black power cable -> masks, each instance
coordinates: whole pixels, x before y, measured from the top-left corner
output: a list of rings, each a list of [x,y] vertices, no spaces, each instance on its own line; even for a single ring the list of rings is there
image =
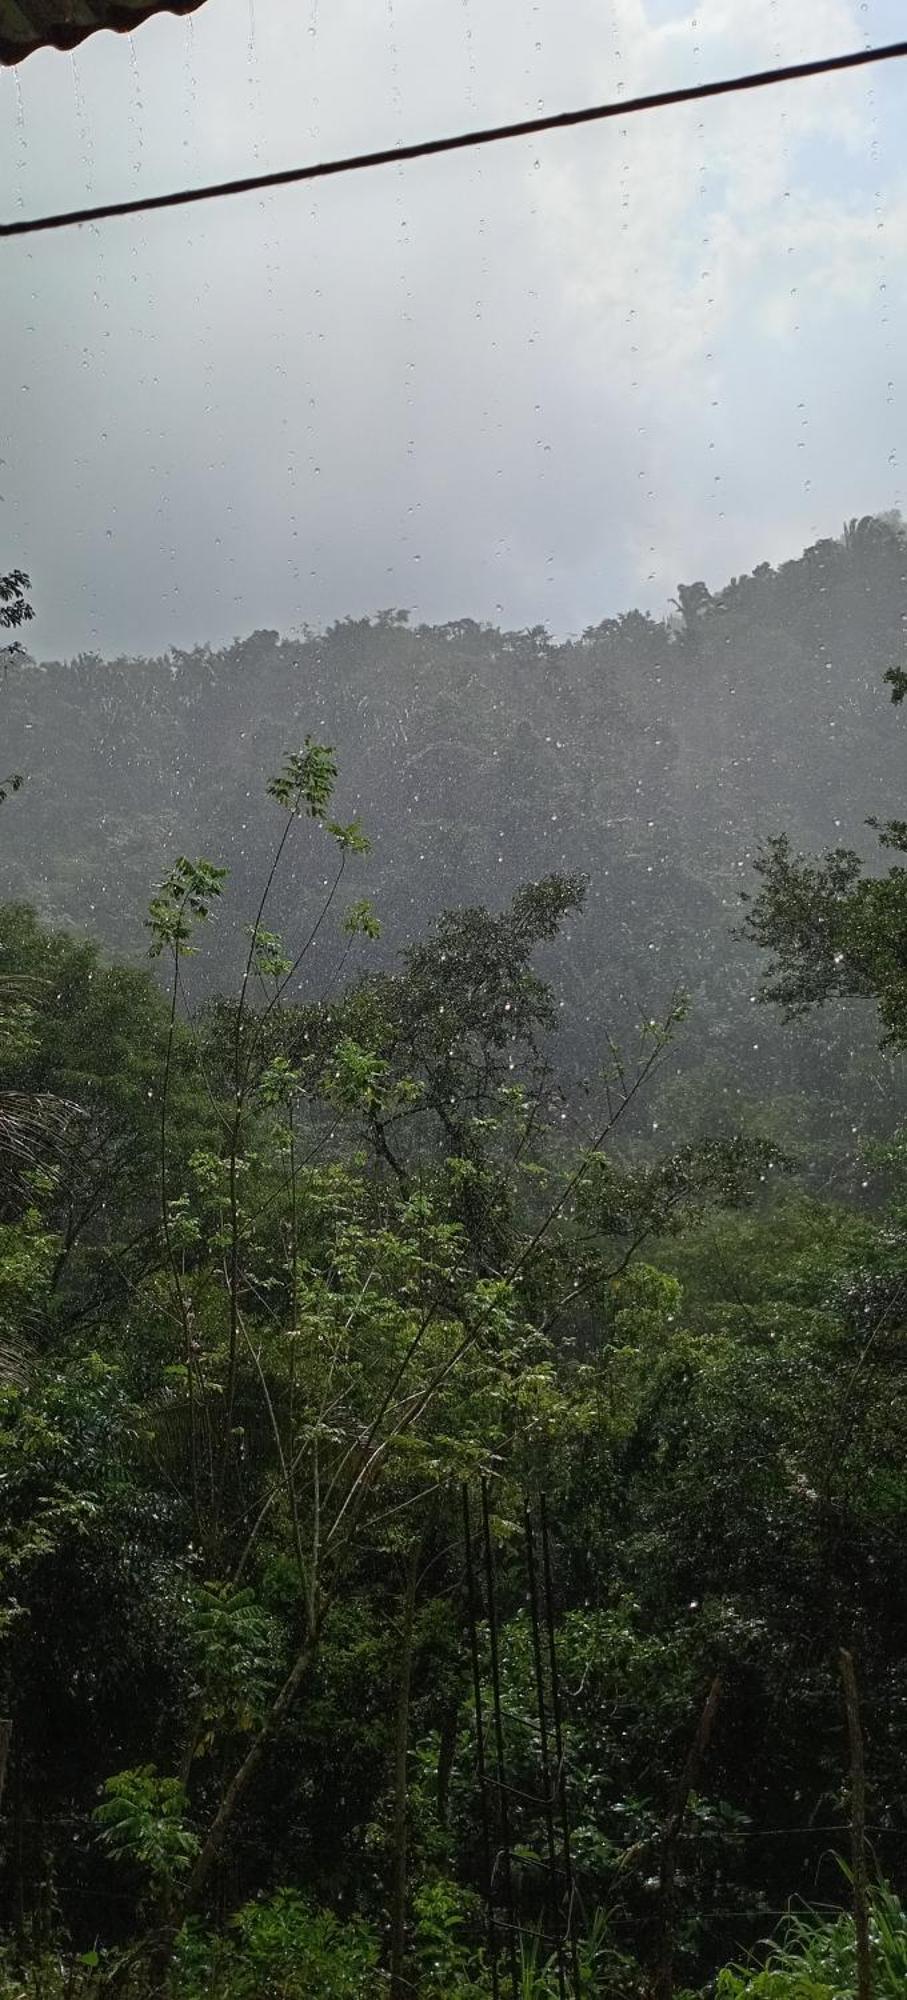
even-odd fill
[[[621,100],[429,140],[421,141],[292,168],[149,196],[2,223],[0,237],[9,238],[65,228],[231,196],[318,180],[614,119],[868,66],[907,56],[907,40],[868,49]]]

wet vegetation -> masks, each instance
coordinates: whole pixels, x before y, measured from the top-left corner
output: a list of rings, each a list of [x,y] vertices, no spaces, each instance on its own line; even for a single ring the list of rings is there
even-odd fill
[[[904,1990],[907,1701],[904,1053],[907,1042],[907,909],[901,800],[905,535],[896,521],[867,520],[776,571],[764,566],[715,595],[693,584],[664,624],[631,613],[566,644],[471,625],[415,629],[397,612],[290,641],[273,634],[151,662],[10,663],[3,695],[7,778],[0,922],[0,1871],[3,1995],[349,1999],[559,1995],[565,1979],[614,2000],[832,2000]],[[486,1604],[472,1617],[461,1510],[485,1485],[495,1541],[502,1743],[510,1781],[509,1870],[519,1935],[510,1961],[498,1808],[478,1771],[471,1639],[490,1713]],[[551,1526],[552,1598],[574,1894],[552,1881],[524,1515],[545,1496]],[[3,624],[26,621],[27,578],[4,579]]]

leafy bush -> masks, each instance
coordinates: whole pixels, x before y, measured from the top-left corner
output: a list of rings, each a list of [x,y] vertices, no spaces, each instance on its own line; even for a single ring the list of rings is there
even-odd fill
[[[282,1888],[269,1898],[247,1904],[233,1917],[226,1939],[213,1939],[194,1926],[186,1926],[178,1941],[175,1991],[181,2000],[297,2000],[376,2000],[384,1988],[384,1977],[378,1967],[379,1944],[371,1930],[357,1918],[342,1923],[332,1913],[318,1908],[293,1888]]]
[[[465,1936],[482,1922],[482,1910],[476,1898],[441,1876],[420,1886],[413,1899],[416,1928],[414,1957],[419,1969],[418,1995],[444,1995],[445,2000],[487,2000],[491,1985],[486,1955],[470,1947]],[[605,1912],[596,1911],[587,1935],[578,1944],[579,1969],[583,1992],[607,1991],[612,2000],[636,2000],[641,1990],[639,1968],[615,1947]],[[520,1939],[518,1958],[520,2000],[556,2000],[561,1988],[556,1957],[531,1934]],[[500,1970],[501,1991],[509,1991],[509,1964],[502,1959]]]
[[[480,1990],[477,1982],[482,1969],[477,1953],[467,1940],[470,1929],[474,1934],[482,1922],[481,1905],[457,1884],[444,1876],[437,1876],[421,1884],[415,1892],[413,1900],[415,1931],[413,1956],[426,1994],[446,1995],[448,2000],[468,2000]]]
[[[740,1966],[725,1968],[717,1979],[716,2000],[852,2000],[856,1992],[856,1954],[854,1922],[848,1913],[828,1922],[809,1912],[789,1917],[781,1941],[773,1946],[767,1962],[761,1969]],[[907,1911],[888,1885],[883,1883],[874,1891],[871,1926],[874,2000],[902,2000],[907,1990]]]

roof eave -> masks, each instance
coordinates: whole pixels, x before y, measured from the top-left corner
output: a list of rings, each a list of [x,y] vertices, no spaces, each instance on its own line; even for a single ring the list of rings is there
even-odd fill
[[[204,0],[0,0],[0,66],[15,66],[40,49],[51,48],[65,52],[71,51],[92,35],[105,30],[129,34],[156,13],[188,14],[202,4]]]

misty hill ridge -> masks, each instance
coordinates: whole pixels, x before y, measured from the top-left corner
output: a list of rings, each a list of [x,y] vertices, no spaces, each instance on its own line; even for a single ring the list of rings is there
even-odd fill
[[[868,517],[775,569],[764,563],[711,594],[702,583],[680,588],[677,609],[661,621],[632,610],[558,643],[541,628],[509,633],[464,618],[442,626],[413,625],[404,613],[387,612],[291,640],[263,630],[216,652],[202,646],[150,660],[82,657],[12,671],[5,692],[6,764],[27,773],[27,787],[5,813],[0,895],[32,901],[46,917],[94,929],[112,946],[133,953],[143,948],[142,922],[150,888],[176,851],[201,852],[229,865],[243,907],[260,881],[271,837],[265,777],[308,731],[336,746],[341,811],[361,818],[375,844],[363,880],[384,918],[386,957],[451,903],[503,900],[521,880],[559,867],[587,870],[592,881],[586,914],[567,939],[571,1023],[581,1038],[610,1013],[655,1006],[678,979],[692,987],[703,1050],[752,1065],[754,955],[729,936],[756,842],[783,827],[802,846],[861,845],[864,819],[897,809],[903,768],[902,738],[883,684],[884,671],[903,660],[907,627],[907,532],[897,519]],[[804,1045],[761,1017],[759,1039],[781,1066],[774,1087],[791,1088]],[[285,896],[299,896],[305,884],[290,877]]]

